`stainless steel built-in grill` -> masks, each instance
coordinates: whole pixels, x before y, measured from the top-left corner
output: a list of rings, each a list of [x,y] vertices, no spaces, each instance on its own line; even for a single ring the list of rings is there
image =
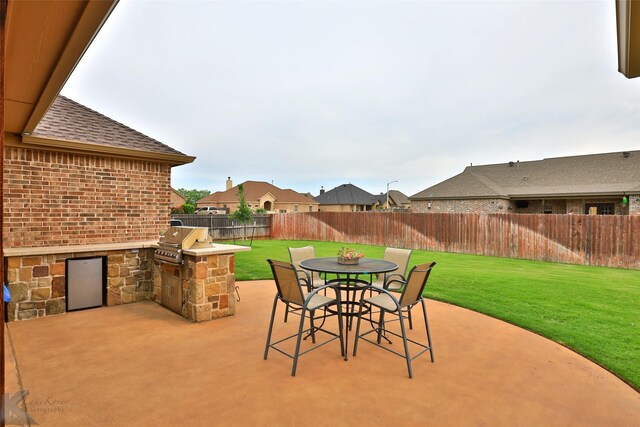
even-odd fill
[[[158,246],[155,252],[155,258],[162,261],[174,264],[182,264],[183,256],[183,250],[210,247],[212,240],[206,227],[193,227],[179,226],[177,227],[169,227],[159,241]]]

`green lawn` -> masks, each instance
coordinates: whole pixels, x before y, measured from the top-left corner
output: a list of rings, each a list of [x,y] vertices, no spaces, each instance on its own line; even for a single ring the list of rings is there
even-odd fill
[[[409,265],[430,261],[437,261],[427,287],[426,296],[481,312],[538,333],[572,349],[605,367],[632,385],[636,390],[640,390],[640,271],[605,268],[424,251],[414,251]],[[252,251],[236,253],[236,280],[272,279],[266,259],[288,260],[288,247],[299,247],[312,244],[318,256],[334,256],[339,248],[344,245],[363,250],[367,257],[382,258],[384,247],[326,242],[258,240],[253,242]]]

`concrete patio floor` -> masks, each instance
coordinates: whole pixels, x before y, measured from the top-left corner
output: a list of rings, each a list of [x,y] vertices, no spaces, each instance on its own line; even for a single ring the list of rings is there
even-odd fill
[[[523,425],[637,426],[640,421],[640,394],[608,372],[562,346],[514,326],[471,311],[433,301],[427,301],[436,359],[433,365],[425,354],[414,361],[414,378],[409,380],[403,359],[363,342],[357,356],[343,362],[336,341],[301,357],[296,378],[290,376],[291,360],[272,350],[267,361],[262,358],[271,305],[276,288],[272,281],[239,282],[242,299],[234,316],[196,325],[153,303],[147,302],[75,312],[53,317],[7,324],[7,392],[29,391],[26,403],[30,416],[41,426],[111,426],[178,425],[182,426],[307,425],[321,426],[352,425],[408,426],[413,425]],[[280,310],[275,334],[282,334],[295,327],[295,316],[283,327]],[[418,325],[420,310],[413,310]],[[424,332],[417,326],[413,333]]]

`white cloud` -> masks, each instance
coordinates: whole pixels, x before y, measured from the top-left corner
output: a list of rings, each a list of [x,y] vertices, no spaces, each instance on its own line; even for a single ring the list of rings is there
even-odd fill
[[[480,164],[634,149],[640,133],[640,82],[627,80],[617,73],[614,6],[609,2],[366,2],[120,2],[64,89],[64,94],[198,159],[192,164],[173,169],[173,182],[176,187],[222,189],[227,175],[237,183],[248,179],[272,181],[277,185],[316,194],[322,184],[327,189],[349,181],[375,194],[385,190],[387,181],[398,180],[394,187],[410,195],[462,171],[469,163]]]

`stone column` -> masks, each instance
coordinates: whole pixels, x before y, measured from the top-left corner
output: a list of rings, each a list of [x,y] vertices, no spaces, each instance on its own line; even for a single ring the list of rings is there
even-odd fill
[[[186,255],[183,270],[186,288],[185,293],[186,317],[195,322],[207,321],[217,318],[229,316],[235,314],[235,304],[234,293],[235,289],[234,254],[217,254],[204,256],[194,256]]]
[[[635,194],[637,195],[632,195],[628,196],[629,215],[640,215],[640,194]]]

